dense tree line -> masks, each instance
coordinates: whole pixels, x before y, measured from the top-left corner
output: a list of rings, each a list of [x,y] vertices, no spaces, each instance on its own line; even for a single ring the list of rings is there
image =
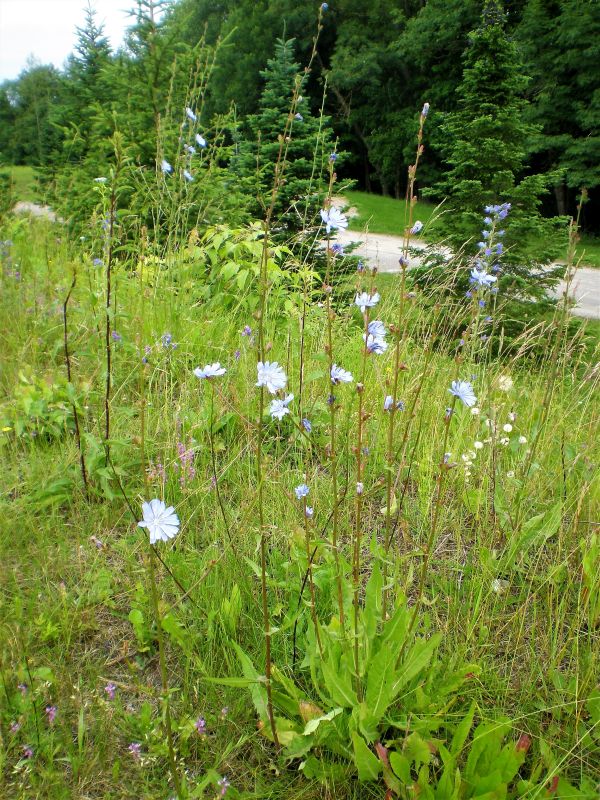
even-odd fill
[[[322,106],[346,156],[343,170],[367,189],[403,196],[407,164],[412,157],[419,110],[426,101],[432,106],[427,131],[427,156],[419,175],[421,185],[443,191],[463,169],[468,154],[457,145],[457,131],[463,130],[460,114],[466,110],[465,91],[471,91],[471,126],[478,127],[472,111],[480,99],[465,77],[472,57],[473,35],[489,2],[481,0],[372,0],[337,0],[324,9],[307,0],[180,0],[166,4],[157,0],[138,0],[124,48],[113,53],[91,13],[78,35],[76,50],[63,71],[31,63],[18,78],[0,86],[0,162],[39,165],[65,175],[65,164],[77,169],[87,160],[99,165],[115,147],[107,144],[117,131],[123,137],[124,159],[130,164],[153,166],[177,143],[179,121],[174,118],[191,94],[199,99],[200,124],[212,130],[221,147],[218,164],[234,162],[240,141],[255,139],[265,114],[265,71],[279,41],[294,41],[291,63],[306,64],[310,60],[319,17],[321,24],[316,51],[302,90],[310,105],[302,116],[318,116]],[[599,206],[600,162],[600,4],[595,0],[506,0],[501,10],[503,37],[497,43],[499,60],[513,69],[502,88],[492,73],[478,78],[482,95],[488,95],[516,134],[506,142],[514,187],[531,176],[546,176],[545,187],[537,186],[546,215],[573,213],[581,185],[591,191],[583,225],[592,230]],[[161,6],[166,6],[166,13],[156,21]]]

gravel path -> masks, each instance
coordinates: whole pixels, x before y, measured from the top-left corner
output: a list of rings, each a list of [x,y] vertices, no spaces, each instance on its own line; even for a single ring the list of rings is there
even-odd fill
[[[384,234],[369,233],[368,235],[348,230],[339,232],[335,239],[345,246],[355,241],[360,243],[353,253],[378,264],[379,272],[395,273],[400,271],[398,262],[403,242],[401,237]],[[571,311],[575,315],[592,319],[600,319],[600,269],[582,267],[577,272],[571,286],[571,294],[577,303]],[[427,243],[412,237],[411,246],[421,250],[425,249]],[[560,297],[565,289],[562,281],[554,295]],[[408,266],[418,263],[418,258],[413,258]]]

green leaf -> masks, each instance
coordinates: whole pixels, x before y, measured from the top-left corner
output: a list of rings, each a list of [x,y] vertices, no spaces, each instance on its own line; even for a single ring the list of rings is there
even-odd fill
[[[397,650],[383,646],[369,664],[365,700],[374,717],[378,720],[384,715],[394,697],[394,686],[396,675],[396,665]]]
[[[250,691],[255,708],[260,720],[266,725],[268,721],[267,702],[266,688],[262,685],[265,681],[264,677],[259,674],[254,667],[250,659],[241,648],[235,641],[233,645],[241,665],[244,677],[249,681]]]
[[[389,754],[390,763],[394,772],[404,784],[410,784],[412,780],[409,760],[402,754],[395,751]]]
[[[442,638],[442,634],[438,633],[425,640],[426,639],[417,640],[411,649],[400,667],[397,677],[394,682],[392,697],[395,697],[402,688],[428,665],[434,652]]]
[[[414,763],[416,769],[418,770],[421,765],[430,763],[432,754],[427,743],[417,732],[413,732],[405,740],[403,751],[410,762]]]
[[[382,770],[382,764],[375,754],[370,750],[365,742],[357,732],[353,732],[352,736],[354,752],[354,762],[357,768],[359,780],[364,781],[373,780],[377,780]]]
[[[338,673],[335,667],[323,660],[321,667],[326,688],[335,705],[345,708],[352,708],[358,704],[358,699],[351,685],[351,676],[348,672]]]
[[[321,723],[322,722],[330,721],[336,717],[339,714],[343,712],[343,708],[337,708],[326,714],[317,718],[312,719],[307,722],[302,735],[307,736],[315,732]]]
[[[461,751],[463,747],[473,723],[476,705],[475,701],[473,701],[466,715],[459,724],[454,734],[450,748],[450,752],[453,756],[457,756]]]
[[[369,650],[370,650],[376,634],[382,611],[382,598],[383,580],[381,570],[376,560],[366,587],[365,598],[365,605],[363,613],[364,626]]]

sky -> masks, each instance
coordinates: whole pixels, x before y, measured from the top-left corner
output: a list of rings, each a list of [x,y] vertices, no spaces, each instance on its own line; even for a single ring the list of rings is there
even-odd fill
[[[83,24],[87,0],[0,0],[0,81],[17,77],[26,64],[28,56],[32,55],[43,64],[51,63],[60,69],[74,47],[76,36],[75,28]],[[124,30],[132,22],[126,11],[135,5],[134,0],[93,0],[92,4],[97,12],[97,21],[105,24],[104,32],[114,49],[122,42]]]

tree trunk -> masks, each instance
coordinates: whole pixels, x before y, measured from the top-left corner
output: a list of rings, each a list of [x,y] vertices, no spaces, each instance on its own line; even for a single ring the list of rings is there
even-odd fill
[[[558,214],[561,216],[567,215],[567,192],[566,185],[562,182],[554,185],[554,191],[557,207]]]

